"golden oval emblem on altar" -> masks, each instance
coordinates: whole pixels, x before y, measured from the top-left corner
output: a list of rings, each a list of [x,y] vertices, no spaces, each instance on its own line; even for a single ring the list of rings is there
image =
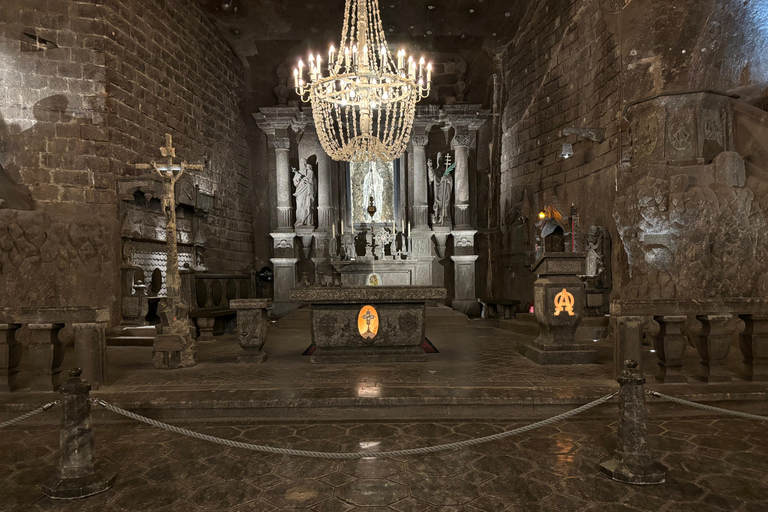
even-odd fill
[[[378,331],[379,325],[379,318],[376,310],[373,306],[367,305],[360,310],[358,317],[358,329],[361,336],[366,339],[371,339],[375,337]]]

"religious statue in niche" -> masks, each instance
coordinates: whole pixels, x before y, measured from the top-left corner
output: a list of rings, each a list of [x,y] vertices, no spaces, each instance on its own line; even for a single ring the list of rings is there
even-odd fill
[[[441,172],[443,168],[443,161],[442,153],[438,153],[437,158],[437,168],[433,167],[432,159],[428,159],[427,165],[428,169],[428,178],[433,190],[433,212],[430,216],[431,222],[433,226],[447,224],[451,225],[451,219],[450,215],[451,207],[451,197],[453,189],[453,179],[452,172],[455,167],[455,163],[451,164],[450,158],[450,154],[446,154],[445,170]]]
[[[367,211],[371,198],[376,209],[375,213],[371,217],[371,221],[376,222],[381,222],[381,216],[383,201],[383,191],[384,187],[383,180],[375,166],[374,162],[370,162],[368,172],[365,176],[363,183],[363,194],[362,198],[363,206]]]
[[[298,170],[293,168],[293,183],[295,188],[294,195],[296,199],[296,219],[295,226],[313,226],[313,217],[312,213],[315,200],[314,173],[312,166],[308,163],[306,159],[302,159]]]

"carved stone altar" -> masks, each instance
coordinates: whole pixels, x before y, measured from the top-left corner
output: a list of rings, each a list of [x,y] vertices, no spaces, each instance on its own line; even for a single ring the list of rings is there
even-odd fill
[[[584,286],[578,276],[584,274],[585,255],[581,253],[547,253],[534,264],[532,270],[540,276],[534,284],[535,313],[540,329],[540,336],[532,343],[519,343],[518,352],[539,364],[586,364],[595,362],[596,352],[590,345],[577,343],[574,336],[577,327],[582,319],[585,302]]]
[[[371,286],[366,287],[331,288],[327,287],[297,287],[290,291],[291,302],[311,305],[311,326],[312,340],[316,349],[310,360],[314,363],[424,362],[426,358],[420,346],[424,340],[426,303],[445,299],[447,295],[446,289],[438,287],[396,286]]]

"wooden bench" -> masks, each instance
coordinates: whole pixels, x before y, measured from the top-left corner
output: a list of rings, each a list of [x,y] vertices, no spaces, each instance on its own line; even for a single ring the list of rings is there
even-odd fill
[[[502,309],[504,319],[512,319],[520,303],[520,300],[510,299],[501,299],[483,298],[479,300],[483,305],[485,318],[495,318],[499,316],[499,310]]]

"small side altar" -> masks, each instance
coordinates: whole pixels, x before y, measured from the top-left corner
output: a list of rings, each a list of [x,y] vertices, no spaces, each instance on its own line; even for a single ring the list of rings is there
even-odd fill
[[[421,345],[425,336],[426,304],[447,298],[446,288],[427,286],[366,286],[362,287],[297,287],[290,290],[290,302],[311,305],[310,321],[312,341],[317,348],[311,357],[312,363],[423,362],[427,360]]]

